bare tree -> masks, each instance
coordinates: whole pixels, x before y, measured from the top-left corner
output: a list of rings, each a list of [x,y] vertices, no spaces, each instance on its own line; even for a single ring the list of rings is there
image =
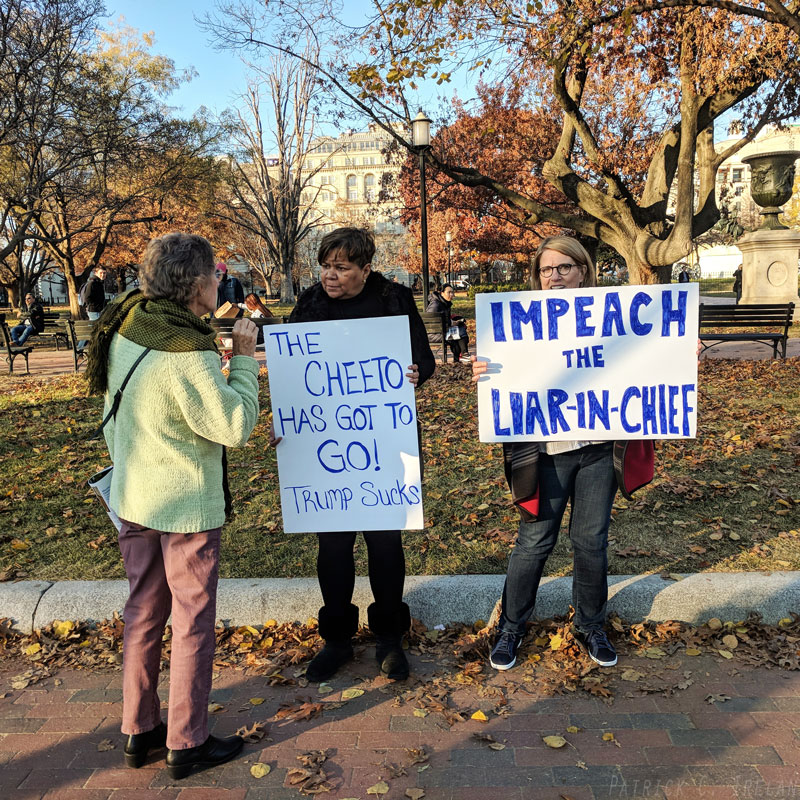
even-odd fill
[[[75,116],[68,111],[73,105],[75,76],[90,46],[102,7],[100,0],[4,0],[0,5],[0,228],[4,232],[0,244],[0,262],[4,262],[29,235],[37,204],[46,193],[49,181],[73,168],[85,158],[85,148],[74,148]],[[14,287],[7,286],[14,298]]]
[[[262,240],[269,255],[269,260],[281,273],[281,302],[293,302],[295,295],[292,277],[297,247],[319,222],[312,206],[320,187],[312,185],[321,165],[309,166],[309,156],[314,153],[314,118],[313,109],[316,75],[307,63],[278,53],[270,58],[265,68],[252,67],[253,75],[230,132],[238,148],[229,160],[230,201],[220,215],[229,222]],[[264,93],[269,97],[270,129],[261,103]],[[313,52],[306,51],[310,61],[316,56]]]

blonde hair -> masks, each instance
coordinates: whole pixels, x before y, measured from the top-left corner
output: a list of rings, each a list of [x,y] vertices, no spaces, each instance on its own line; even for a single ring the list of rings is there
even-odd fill
[[[589,254],[577,239],[569,236],[561,235],[545,238],[538,248],[533,258],[531,274],[531,285],[534,290],[542,289],[539,271],[539,264],[542,256],[546,250],[552,250],[572,258],[575,264],[586,267],[580,285],[582,287],[591,287],[596,286],[596,278],[594,265]]]

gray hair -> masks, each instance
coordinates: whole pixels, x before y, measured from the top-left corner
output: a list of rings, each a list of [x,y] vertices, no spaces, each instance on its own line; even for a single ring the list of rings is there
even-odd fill
[[[139,271],[139,278],[143,294],[149,299],[167,299],[185,306],[194,298],[199,283],[215,270],[213,249],[208,241],[202,236],[178,232],[174,232],[151,240],[146,248]]]

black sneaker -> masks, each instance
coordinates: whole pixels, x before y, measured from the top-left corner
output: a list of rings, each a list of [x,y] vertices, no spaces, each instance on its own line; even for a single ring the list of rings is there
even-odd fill
[[[497,670],[507,670],[513,667],[516,662],[516,654],[520,644],[522,636],[508,632],[501,632],[498,636],[492,649],[490,657],[490,665]]]
[[[617,664],[617,654],[613,646],[610,642],[605,632],[601,629],[591,629],[585,634],[573,628],[573,634],[575,638],[585,649],[591,659],[598,664],[602,666],[612,666]]]

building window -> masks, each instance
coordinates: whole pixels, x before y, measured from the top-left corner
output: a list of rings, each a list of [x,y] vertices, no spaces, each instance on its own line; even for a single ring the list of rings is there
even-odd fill
[[[743,186],[736,186],[734,192],[735,196],[740,196],[743,194],[744,188]]]
[[[366,175],[364,179],[365,195],[365,199],[369,202],[373,202],[376,198],[376,193],[375,189],[376,185],[376,180],[375,175],[370,173]]]
[[[358,201],[358,195],[357,180],[356,176],[351,174],[347,178],[347,197],[348,201]]]
[[[743,179],[743,175],[744,171],[743,168],[732,168],[732,180],[735,184],[735,182],[741,182]]]

